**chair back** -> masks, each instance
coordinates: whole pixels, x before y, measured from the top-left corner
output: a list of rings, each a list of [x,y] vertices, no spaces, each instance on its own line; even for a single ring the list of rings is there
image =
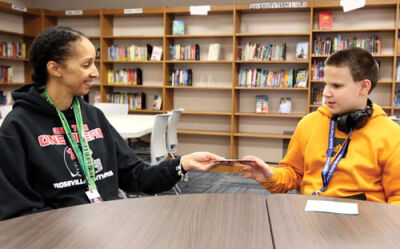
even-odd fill
[[[182,112],[185,109],[181,108],[179,109],[170,111],[171,115],[169,118],[168,122],[167,141],[167,147],[168,153],[175,153],[177,150],[178,141],[177,130],[178,123]]]
[[[128,104],[107,103],[106,103],[94,103],[94,106],[100,109],[105,114],[103,115],[122,114],[126,114],[127,116],[129,109]]]
[[[0,113],[1,119],[4,119],[12,109],[12,105],[3,105],[5,106],[0,106]]]
[[[151,137],[150,142],[150,149],[151,165],[154,165],[161,161],[166,159],[168,155],[168,153],[166,145],[166,130],[168,123],[168,119],[170,115],[171,114],[159,114],[155,116],[154,125],[152,129]]]

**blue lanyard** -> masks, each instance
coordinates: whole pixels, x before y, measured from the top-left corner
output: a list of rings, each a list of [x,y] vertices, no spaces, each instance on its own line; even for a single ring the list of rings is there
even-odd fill
[[[348,146],[350,138],[352,133],[352,129],[350,129],[348,136],[344,142],[341,149],[336,155],[336,157],[331,164],[330,162],[332,157],[334,145],[335,125],[336,119],[332,118],[330,122],[330,126],[328,143],[328,147],[327,158],[321,173],[323,182],[323,186],[320,190],[320,192],[324,192],[326,189],[339,162],[342,158]]]

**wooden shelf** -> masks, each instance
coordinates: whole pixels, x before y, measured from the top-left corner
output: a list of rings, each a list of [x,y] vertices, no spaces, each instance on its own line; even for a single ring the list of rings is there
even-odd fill
[[[31,35],[20,33],[4,30],[0,30],[0,34],[3,35],[14,36],[18,37],[22,37],[35,38],[33,37],[35,36]]]
[[[302,36],[306,37],[311,35],[310,34],[310,33],[303,32],[305,33],[235,33],[236,37],[281,37],[288,36],[290,37],[295,36],[293,37],[298,36],[302,37]]]
[[[234,133],[233,136],[238,137],[244,137],[259,138],[263,138],[280,139],[291,139],[292,135],[277,134],[259,133]]]
[[[308,88],[292,87],[288,88],[272,87],[235,87],[236,90],[276,90],[293,91],[308,91]]]
[[[113,87],[130,88],[151,88],[160,89],[164,87],[160,85],[161,86],[147,85],[126,85],[115,83],[106,83],[102,85],[105,87]]]
[[[1,57],[0,55],[0,60],[9,61],[22,61],[26,62],[30,60],[26,58],[8,57]]]
[[[284,60],[274,60],[270,61],[266,60],[250,60],[246,61],[242,60],[236,60],[235,63],[250,64],[308,64],[309,62],[310,61],[306,61],[302,60],[303,61],[297,60],[290,60],[292,61]]]
[[[229,136],[232,134],[229,132],[222,132],[212,131],[194,130],[181,130],[181,129],[177,131],[178,134],[195,135],[199,135],[216,136]]]
[[[393,54],[372,54],[372,56],[376,58],[391,57],[395,57],[395,55]],[[311,55],[312,58],[326,58],[330,55]]]
[[[182,114],[185,115],[198,115],[215,116],[231,116],[231,112],[211,112],[195,111],[183,111]]]
[[[129,113],[143,113],[156,114],[160,114],[164,112],[157,110],[153,110],[147,109],[141,110],[133,109],[129,109]]]
[[[251,113],[243,112],[242,112],[235,113],[235,116],[250,117],[263,117],[282,118],[292,118],[299,119],[305,116],[306,114],[307,113],[301,114],[296,114],[292,113],[288,114],[276,113]]]
[[[126,63],[143,64],[161,64],[164,62],[162,61],[142,61],[138,60],[134,61],[130,60],[104,60],[100,62],[107,63]]]
[[[166,35],[166,38],[233,38],[234,35],[232,34],[197,34],[199,35],[192,34],[188,34],[186,35]]]
[[[396,28],[388,28],[382,27],[384,28],[372,28],[354,29],[336,29],[318,30],[312,30],[313,33],[352,33],[371,32],[395,32],[396,30]]]
[[[210,86],[172,86],[168,85],[170,86],[166,86],[166,88],[173,89],[191,89],[193,90],[198,89],[215,90],[230,90],[233,88],[229,87],[220,87],[214,86],[216,87]]]
[[[171,64],[230,64],[234,61],[228,60],[219,60],[215,61],[209,60],[211,61],[205,60],[167,60],[166,63]]]
[[[21,86],[28,83],[24,82],[1,82],[0,80],[0,86],[14,86],[16,87]]]
[[[108,39],[115,39],[113,40],[122,39],[146,39],[144,40],[153,39],[163,39],[163,36],[161,35],[136,35],[134,36],[104,36],[101,38]]]

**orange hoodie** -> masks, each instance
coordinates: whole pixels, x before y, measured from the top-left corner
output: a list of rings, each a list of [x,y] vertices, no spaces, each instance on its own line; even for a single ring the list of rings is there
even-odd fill
[[[354,130],[345,156],[340,161],[325,192],[319,195],[325,196],[346,197],[365,193],[367,200],[400,205],[400,126],[388,118],[380,106],[373,104],[373,113],[366,125],[358,130]],[[284,192],[294,189],[299,189],[302,194],[310,195],[315,191],[319,191],[323,185],[321,172],[327,157],[330,119],[332,115],[326,105],[321,107],[316,111],[305,116],[298,124],[289,145],[287,153],[280,163],[281,168],[273,168],[274,173],[272,177],[266,181],[260,182],[264,187],[273,193]],[[338,130],[336,125],[335,140],[344,140],[348,135]],[[335,153],[341,147],[335,145]]]

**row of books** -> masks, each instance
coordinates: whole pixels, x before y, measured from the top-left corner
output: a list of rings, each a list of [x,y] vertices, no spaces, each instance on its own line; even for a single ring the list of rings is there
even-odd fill
[[[199,44],[191,45],[186,45],[176,44],[170,46],[171,56],[171,60],[200,60],[200,48]]]
[[[108,47],[108,60],[116,60],[137,61],[146,61],[150,60],[155,61],[160,61],[162,56],[162,46],[153,46],[149,44],[144,45],[132,45],[127,47],[114,45]]]
[[[240,60],[246,60],[244,61],[255,60],[286,60],[286,51],[287,45],[286,43],[280,44],[264,44],[248,43],[243,47],[239,47]]]
[[[381,38],[376,35],[371,35],[370,37],[362,38],[355,37],[346,39],[341,37],[340,34],[332,38],[331,37],[323,38],[318,36],[314,39],[313,46],[313,51],[314,55],[328,55],[337,51],[345,49],[351,47],[359,47],[365,49],[373,54],[381,54]]]
[[[12,91],[8,90],[9,91],[0,90],[0,105],[10,105],[12,102],[12,95],[11,97]]]
[[[192,69],[177,69],[175,70],[170,72],[170,79],[169,81],[171,86],[192,86]]]
[[[304,69],[297,70],[297,73],[294,69],[275,71],[271,71],[264,69],[258,69],[241,69],[239,72],[239,79],[238,83],[239,87],[279,87],[283,88],[298,87],[307,87],[307,82],[308,70]]]
[[[269,111],[269,99],[267,95],[256,95],[255,99],[256,107],[256,113],[268,113]],[[291,98],[281,98],[279,108],[278,113],[291,113],[291,109],[292,103]]]
[[[311,100],[312,104],[317,105],[322,105],[323,103],[323,88],[321,87],[317,87],[319,88],[312,88],[311,93]]]
[[[0,56],[3,57],[26,58],[26,43],[20,42],[0,42]]]
[[[112,93],[107,93],[107,102],[112,103],[124,104],[128,104],[130,109],[132,109],[141,110],[146,108],[146,96],[144,92],[132,93],[125,93],[127,92],[121,93],[116,92]]]
[[[324,76],[324,62],[320,60],[319,61],[315,60],[313,60],[312,69],[311,67],[312,72],[311,79],[316,80],[323,80]]]
[[[108,82],[111,83],[115,83],[123,85],[142,85],[143,80],[142,82],[143,77],[142,70],[139,68],[133,68],[129,69],[122,69],[114,71],[112,70],[108,70]]]
[[[0,82],[12,82],[13,80],[13,66],[0,66]]]

